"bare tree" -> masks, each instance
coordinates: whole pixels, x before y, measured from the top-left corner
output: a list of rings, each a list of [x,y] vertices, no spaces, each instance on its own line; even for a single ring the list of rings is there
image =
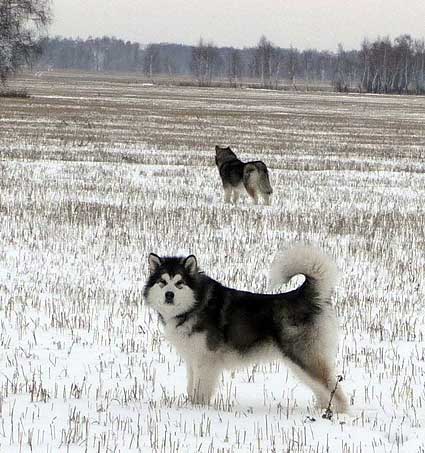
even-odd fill
[[[260,39],[255,49],[254,64],[256,75],[260,78],[262,86],[266,88],[272,88],[274,82],[277,87],[280,74],[281,64],[280,51],[263,35]]]
[[[0,80],[4,85],[8,78],[13,74],[22,66],[31,62],[34,56],[41,51],[37,41],[40,35],[50,21],[51,16],[50,11],[50,0],[0,0]]]
[[[228,56],[227,67],[227,75],[231,86],[236,87],[241,83],[243,71],[243,65],[241,55],[241,51],[237,49],[232,49]]]
[[[338,44],[337,59],[337,64],[335,76],[333,82],[336,90],[340,92],[348,92],[348,83],[347,79],[348,67],[347,69],[348,64],[346,54],[343,47],[341,43]]]
[[[88,41],[88,45],[90,49],[93,62],[93,69],[98,72],[103,71],[105,67],[106,55],[106,49],[102,44],[101,40],[89,37]]]
[[[150,79],[153,79],[153,75],[160,72],[160,49],[158,45],[154,44],[149,44],[146,49],[144,56],[143,65],[144,73],[150,77]]]
[[[298,51],[291,45],[290,49],[289,49],[287,65],[288,77],[291,85],[296,91],[295,79],[297,71],[298,61]]]
[[[304,79],[307,91],[309,90],[309,86],[312,75],[312,71],[313,61],[314,51],[310,49],[302,51],[302,58],[304,69]]]
[[[415,45],[414,43],[415,51],[415,88],[416,94],[425,94],[425,39],[415,40]]]
[[[191,65],[192,69],[192,73],[197,79],[199,86],[210,86],[212,81],[213,76],[221,64],[219,52],[212,42],[205,43],[201,37],[197,46],[192,49],[192,60]]]
[[[408,92],[410,82],[411,72],[412,74],[411,67],[413,60],[413,41],[410,35],[401,35],[395,39],[396,50],[398,54],[399,58],[399,80],[398,89],[399,93]]]

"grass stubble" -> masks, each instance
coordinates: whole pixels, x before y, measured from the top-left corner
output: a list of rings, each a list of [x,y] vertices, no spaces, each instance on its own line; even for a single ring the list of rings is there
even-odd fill
[[[0,99],[0,451],[45,452],[67,451],[252,453],[257,452],[425,452],[421,434],[425,420],[424,266],[425,262],[424,98],[411,97],[286,93],[252,90],[178,88],[64,75],[50,75],[15,82],[28,87],[30,99]],[[336,258],[342,276],[334,297],[341,327],[338,369],[353,404],[351,416],[336,416],[324,421],[314,407],[312,395],[279,363],[262,364],[224,375],[213,406],[193,408],[186,400],[184,365],[161,336],[156,321],[141,303],[148,253],[194,253],[205,271],[221,282],[244,290],[267,291],[267,270],[273,255],[281,246],[294,241],[314,242]],[[236,207],[224,205],[212,150],[216,143],[233,145],[243,158],[262,158],[270,167],[274,193],[272,207],[254,206],[246,199]]]

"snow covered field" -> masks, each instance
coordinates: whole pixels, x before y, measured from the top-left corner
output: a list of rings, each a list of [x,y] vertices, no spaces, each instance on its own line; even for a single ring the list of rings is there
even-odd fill
[[[425,98],[323,94],[152,86],[127,78],[50,74],[18,80],[17,85],[30,87],[31,99],[0,99],[0,453],[18,452],[305,453],[425,452]],[[337,365],[352,403],[351,414],[324,420],[315,408],[311,392],[294,378],[283,364],[275,362],[223,375],[214,404],[210,407],[192,407],[185,398],[185,366],[162,338],[156,318],[142,305],[142,291],[147,273],[147,254],[195,253],[204,271],[227,285],[254,291],[266,291],[268,267],[275,252],[284,245],[297,240],[313,242],[335,257],[342,276],[334,297],[342,331]],[[225,205],[214,159],[214,144],[231,144],[243,159],[261,158],[269,165],[274,194],[271,207],[253,206],[246,197],[236,206]]]

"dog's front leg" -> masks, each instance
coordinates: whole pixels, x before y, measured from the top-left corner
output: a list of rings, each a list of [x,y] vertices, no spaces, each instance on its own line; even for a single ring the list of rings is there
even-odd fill
[[[225,203],[229,203],[231,202],[232,188],[230,187],[224,187],[224,201]]]
[[[190,362],[186,362],[187,380],[187,393],[189,397],[189,398],[193,399],[194,397],[194,393],[193,374],[193,368],[191,363]]]
[[[268,207],[271,203],[271,195],[267,194],[263,194],[263,198],[265,205],[268,205]]]
[[[199,363],[193,366],[193,393],[192,400],[194,404],[209,404],[216,388],[221,370],[215,363],[205,363],[199,364]]]

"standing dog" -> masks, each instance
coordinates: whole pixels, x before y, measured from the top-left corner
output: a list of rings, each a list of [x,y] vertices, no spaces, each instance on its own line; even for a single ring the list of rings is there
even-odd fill
[[[215,161],[218,168],[223,185],[225,202],[230,202],[233,193],[233,202],[236,203],[241,192],[245,189],[253,200],[255,204],[258,204],[258,197],[260,193],[263,198],[266,205],[270,204],[270,197],[272,193],[267,167],[262,161],[251,161],[245,163],[238,159],[235,153],[228,147],[224,148],[219,146],[215,147],[216,154]]]
[[[144,296],[148,306],[156,311],[163,326],[166,339],[173,345],[184,359],[187,367],[187,392],[194,403],[209,403],[223,369],[233,369],[249,363],[278,358],[284,360],[290,367],[313,391],[320,407],[326,407],[336,384],[334,362],[337,351],[337,320],[330,300],[336,276],[335,264],[319,251],[311,247],[299,245],[277,256],[272,264],[271,279],[273,284],[287,283],[294,275],[304,274],[305,282],[295,290],[278,294],[257,294],[226,287],[199,271],[196,258],[192,255],[187,257],[160,257],[154,254],[149,255],[149,275],[144,291]],[[346,411],[349,407],[341,387],[337,386],[333,399],[335,410]]]

